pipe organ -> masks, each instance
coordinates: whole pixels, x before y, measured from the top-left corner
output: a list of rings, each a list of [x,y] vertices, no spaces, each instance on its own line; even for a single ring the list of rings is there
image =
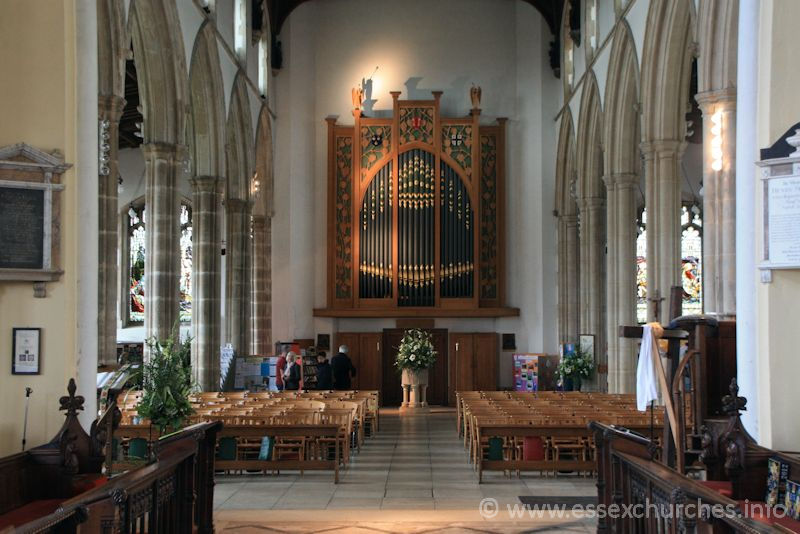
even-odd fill
[[[505,118],[492,125],[480,125],[480,109],[474,108],[468,117],[446,118],[439,116],[441,92],[433,92],[433,100],[399,100],[399,92],[394,92],[392,117],[367,117],[361,113],[359,93],[354,92],[354,126],[337,125],[335,118],[328,120],[328,308],[314,311],[319,316],[406,316],[410,315],[483,316],[517,315],[514,308],[504,308],[504,259],[503,190]]]

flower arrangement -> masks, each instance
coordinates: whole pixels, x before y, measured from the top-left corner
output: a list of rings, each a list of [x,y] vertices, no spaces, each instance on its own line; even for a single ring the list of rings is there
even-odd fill
[[[142,383],[143,395],[138,407],[138,415],[149,420],[163,435],[168,429],[177,430],[182,428],[186,420],[193,410],[188,398],[193,389],[191,373],[191,358],[190,353],[191,339],[186,339],[182,344],[171,338],[162,341],[152,338],[147,341],[150,351],[150,358],[144,364],[142,370]]]
[[[579,345],[576,345],[574,351],[565,354],[560,361],[556,370],[557,374],[564,378],[589,378],[594,369],[594,363],[593,356]]]
[[[427,369],[433,366],[436,360],[436,352],[433,347],[430,334],[418,329],[412,329],[405,332],[398,349],[395,365],[399,370],[422,370]]]

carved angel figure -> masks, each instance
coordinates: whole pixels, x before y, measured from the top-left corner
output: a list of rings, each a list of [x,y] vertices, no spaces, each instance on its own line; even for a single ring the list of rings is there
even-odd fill
[[[363,101],[364,93],[363,87],[359,86],[357,87],[353,87],[351,92],[352,102],[354,109],[360,109]]]
[[[470,90],[470,96],[473,109],[479,109],[481,101],[481,90],[480,86],[477,86],[473,84]]]

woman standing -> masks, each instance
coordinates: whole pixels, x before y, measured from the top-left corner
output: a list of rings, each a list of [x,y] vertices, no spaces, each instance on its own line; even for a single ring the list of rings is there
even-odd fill
[[[289,352],[286,357],[287,361],[287,366],[284,372],[283,377],[286,390],[298,390],[300,385],[301,377],[300,363],[298,363],[297,355],[293,352]]]

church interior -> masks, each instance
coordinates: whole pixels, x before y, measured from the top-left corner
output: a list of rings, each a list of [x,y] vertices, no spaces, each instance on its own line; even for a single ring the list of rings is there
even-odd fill
[[[6,359],[0,389],[0,532],[600,532],[800,532],[800,424],[791,395],[800,373],[793,333],[800,318],[800,74],[795,66],[800,5],[796,0],[4,0],[0,1],[0,355]]]

